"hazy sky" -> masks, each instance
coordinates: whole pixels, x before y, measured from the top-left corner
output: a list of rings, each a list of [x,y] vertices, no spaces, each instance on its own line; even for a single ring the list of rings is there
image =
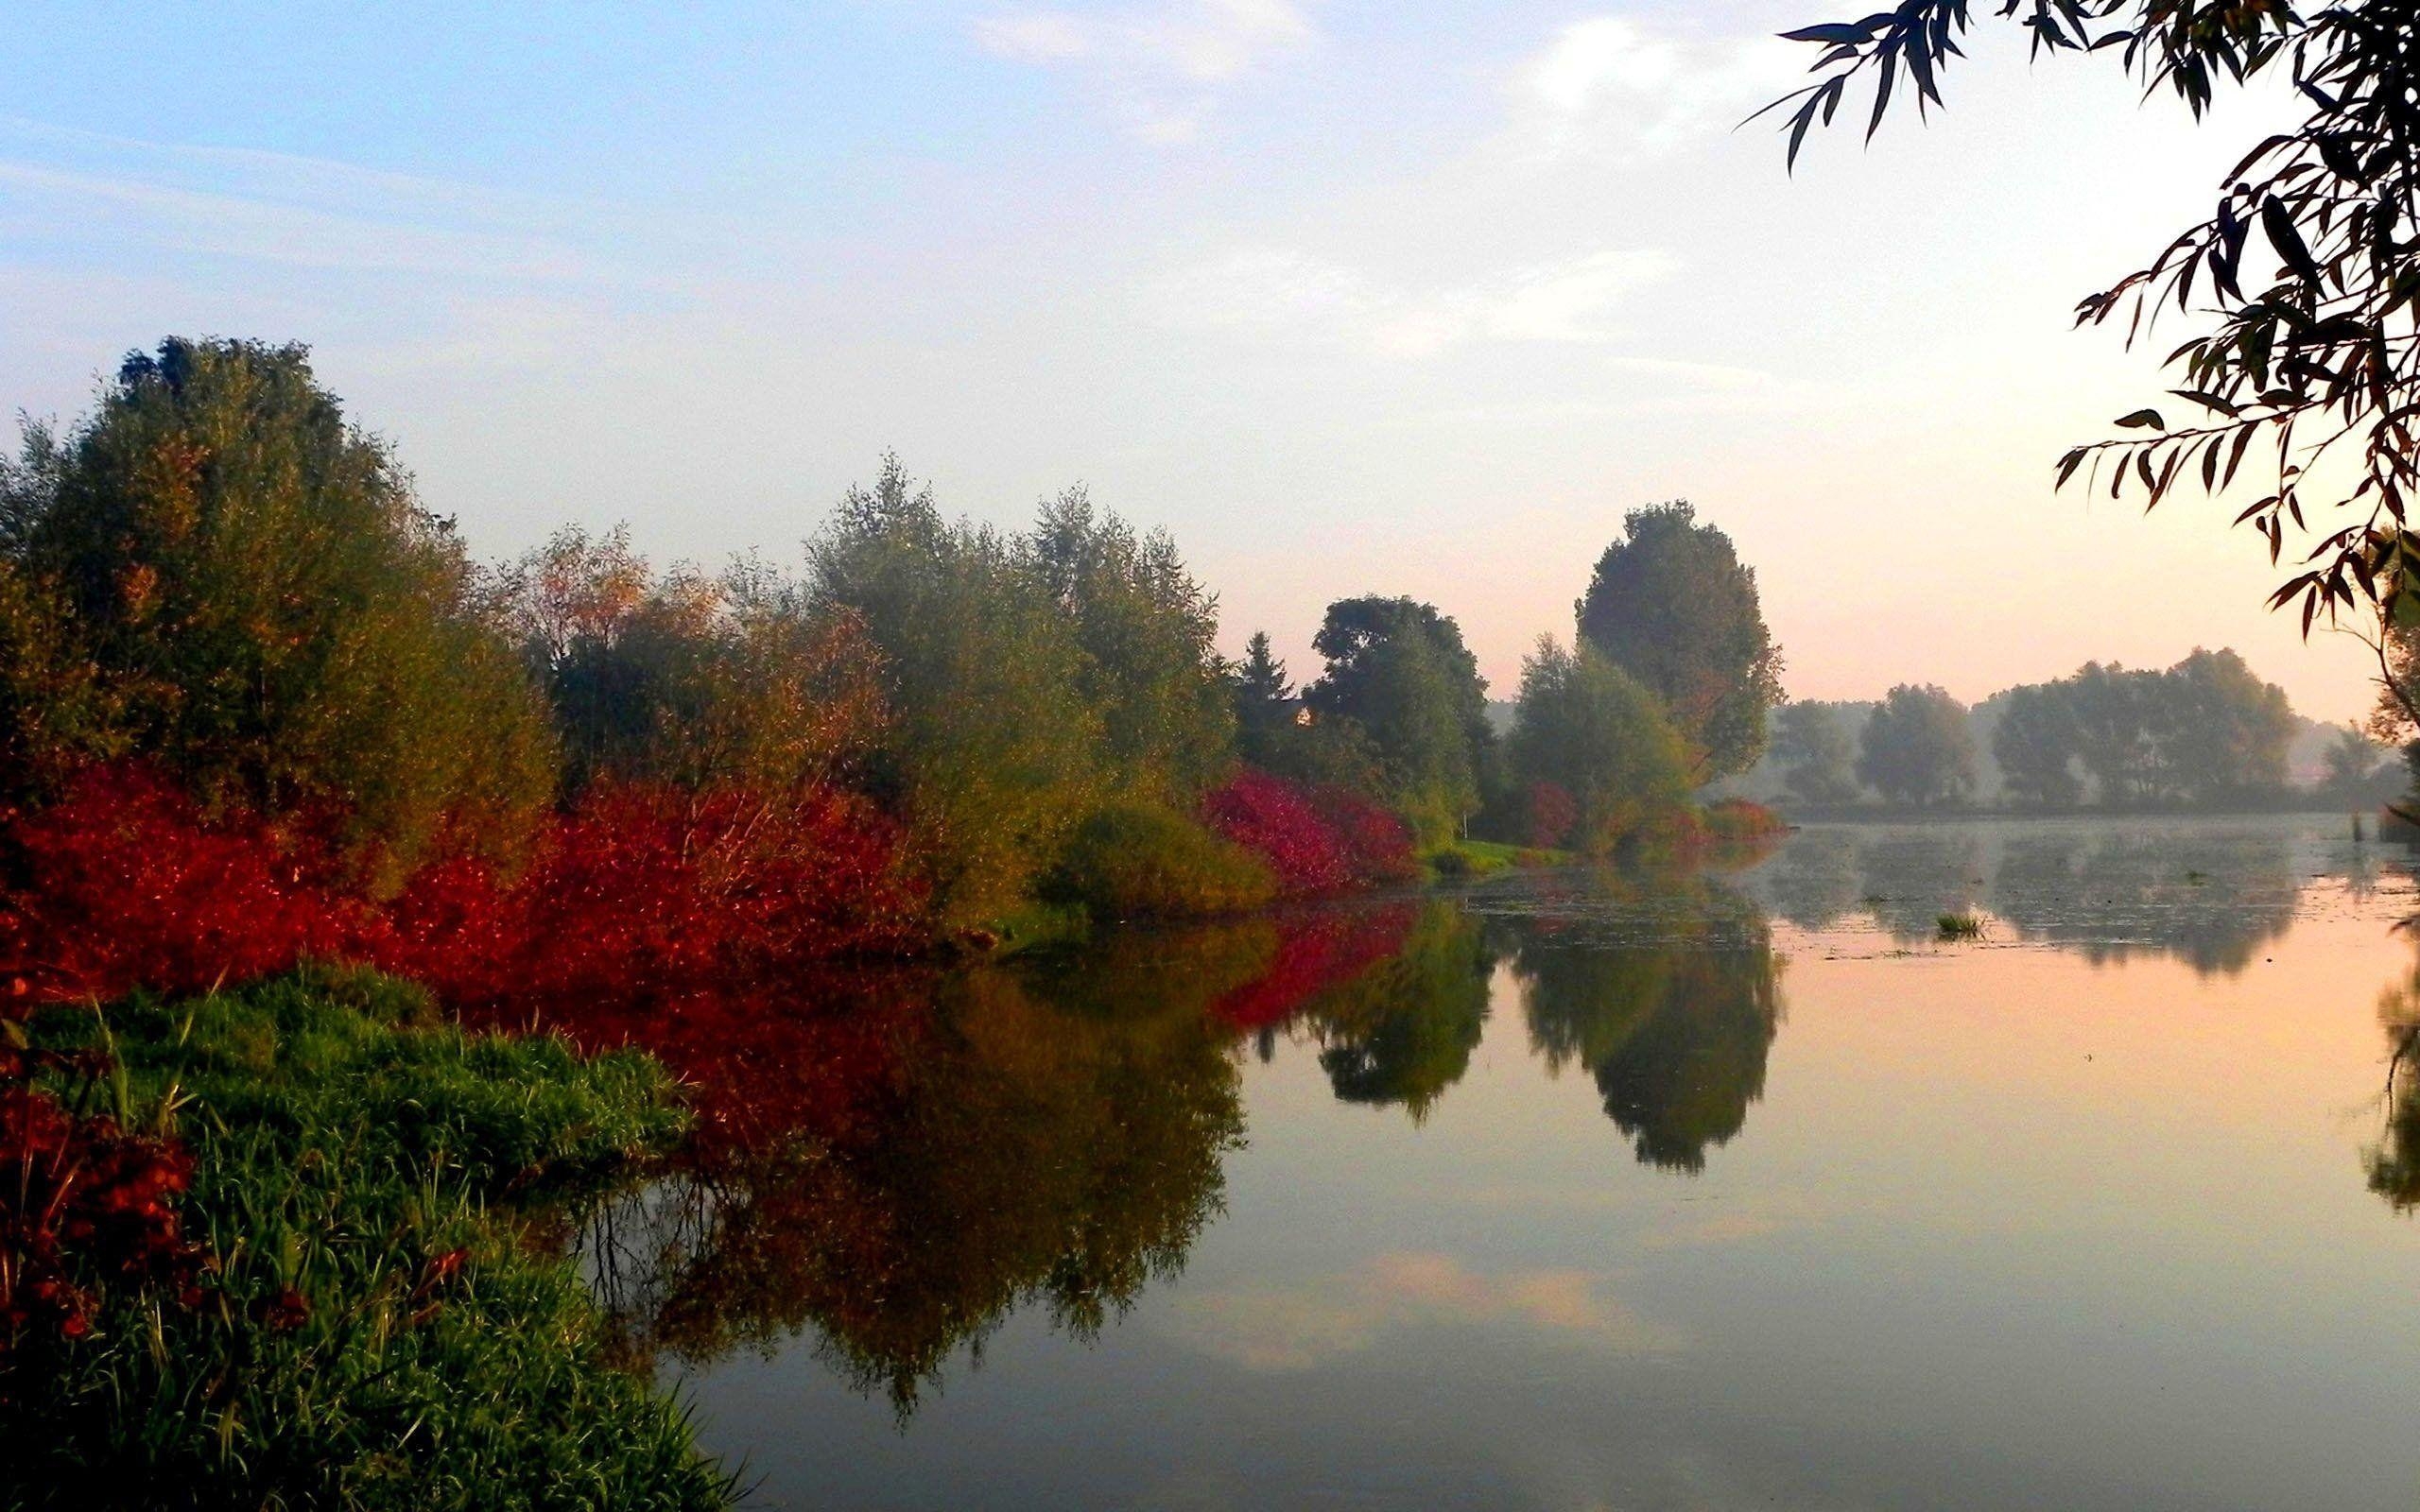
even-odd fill
[[[1806,61],[1772,32],[1863,9],[1843,0],[1603,0],[1596,7],[1453,0],[1153,0],[1061,7],[943,0],[681,8],[308,6],[19,6],[0,40],[0,399],[37,415],[75,416],[118,354],[172,332],[302,339],[359,419],[396,440],[426,496],[489,554],[522,549],[561,522],[628,523],[651,552],[712,561],[752,546],[789,557],[838,492],[892,448],[956,509],[1011,522],[1070,481],[1141,523],[1167,524],[1221,599],[1230,647],[1265,625],[1302,672],[1322,606],[1352,592],[1410,593],[1453,612],[1504,693],[1537,632],[1568,633],[1571,603],[1627,507],[1687,495],[1757,567],[1794,696],[1868,697],[1895,680],[1937,680],[1967,699],[2100,658],[2164,665],[2197,644],[2233,644],[2318,718],[2366,706],[2365,652],[2342,636],[2310,644],[2260,606],[2276,575],[2228,510],[2187,499],[2154,515],[2048,487],[2058,451],[2160,393],[2152,357],[2067,327],[2073,301],[2180,230],[2274,106],[2240,105],[2200,129],[2100,65],[2028,63],[2013,28],[1988,28],[1931,127],[1895,120],[1869,151],[1847,130],[1813,144],[1793,180],[1768,124],[1732,129]]]

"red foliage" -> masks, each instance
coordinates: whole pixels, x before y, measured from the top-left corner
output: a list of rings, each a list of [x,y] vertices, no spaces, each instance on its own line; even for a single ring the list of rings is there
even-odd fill
[[[848,955],[906,954],[921,943],[925,897],[897,866],[897,828],[860,798],[820,788],[770,799],[731,790],[696,796],[636,784],[598,786],[557,823],[525,875],[508,885],[481,863],[459,858],[424,868],[390,904],[373,907],[337,883],[332,849],[304,831],[283,831],[238,814],[212,824],[172,785],[130,766],[89,771],[52,807],[0,818],[0,979],[12,994],[51,1000],[116,995],[140,985],[176,993],[273,973],[304,957],[357,959],[421,979],[457,1005],[606,991],[616,995],[762,977],[799,963]]]
[[[1276,874],[1283,894],[1298,897],[1317,896],[1410,877],[1417,872],[1410,833],[1401,819],[1380,806],[1338,787],[1314,787],[1255,770],[1244,770],[1204,799],[1202,820],[1225,838],[1259,855]]]
[[[1789,826],[1774,811],[1761,804],[1742,799],[1725,799],[1707,805],[1703,813],[1705,832],[1719,841],[1754,841],[1771,838],[1787,833]]]
[[[1217,1018],[1239,1031],[1249,1031],[1284,1022],[1305,1009],[1320,994],[1352,981],[1375,965],[1401,953],[1419,914],[1415,905],[1398,904],[1383,908],[1319,913],[1281,919],[1279,941],[1268,969],[1253,981],[1225,995],[1211,1008]]]
[[[1538,781],[1530,784],[1525,806],[1526,844],[1544,850],[1565,847],[1580,816],[1579,805],[1567,789],[1553,782]]]
[[[121,765],[89,769],[73,782],[60,801],[39,811],[0,816],[0,978],[13,994],[58,1000],[114,995],[140,984],[169,991],[193,991],[285,969],[300,956],[347,954],[375,920],[373,912],[326,885],[322,846],[241,818],[211,826],[182,791],[139,766]]]
[[[0,1368],[24,1344],[40,1339],[74,1340],[89,1334],[100,1299],[95,1288],[112,1283],[166,1283],[184,1306],[198,1302],[199,1251],[182,1236],[174,1201],[190,1185],[191,1162],[182,1144],[126,1133],[108,1118],[78,1115],[30,1081],[38,1066],[65,1064],[60,1058],[0,1047]],[[71,1067],[90,1076],[95,1066]]]

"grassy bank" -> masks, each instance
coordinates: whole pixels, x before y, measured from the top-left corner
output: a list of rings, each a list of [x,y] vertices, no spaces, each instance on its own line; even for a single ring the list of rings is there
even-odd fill
[[[441,1022],[419,989],[369,972],[308,969],[240,990],[175,1003],[138,997],[104,1009],[54,1009],[30,1027],[37,1050],[104,1053],[115,1065],[97,1079],[49,1070],[50,1090],[66,1107],[171,1136],[191,1153],[191,1186],[175,1206],[199,1263],[191,1290],[128,1281],[95,1263],[76,1279],[96,1299],[88,1326],[21,1329],[0,1360],[0,1503],[11,1506],[719,1507],[730,1501],[728,1482],[699,1456],[680,1409],[608,1364],[589,1299],[569,1263],[525,1248],[517,1210],[533,1196],[596,1178],[676,1139],[687,1122],[660,1066],[635,1054],[581,1058],[555,1039],[474,1036]]]

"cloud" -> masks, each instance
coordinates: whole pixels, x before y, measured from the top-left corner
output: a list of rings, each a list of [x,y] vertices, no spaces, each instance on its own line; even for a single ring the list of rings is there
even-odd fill
[[[1144,301],[1152,319],[1174,327],[1254,332],[1272,337],[1330,341],[1388,357],[1421,359],[1473,342],[1616,343],[1625,335],[1613,318],[1634,291],[1672,274],[1679,265],[1668,253],[1653,249],[1608,249],[1459,282],[1423,285],[1392,282],[1357,267],[1283,248],[1243,247],[1164,276],[1147,288]]]
[[[1317,40],[1316,27],[1294,0],[1170,0],[1156,7],[1102,12],[1058,9],[1019,11],[983,18],[973,26],[976,43],[997,57],[1031,65],[1082,70],[1133,135],[1164,145],[1190,142],[1201,134],[1218,92],[1278,58],[1296,52]]]
[[[1804,52],[1771,36],[1722,36],[1647,25],[1627,16],[1602,15],[1573,22],[1515,71],[1512,108],[1514,133],[1530,152],[1550,156],[1664,150],[1690,138],[1730,129],[1749,113],[1804,80]]]
[[[1359,1268],[1297,1288],[1258,1288],[1181,1295],[1176,1303],[1177,1332],[1201,1350],[1251,1370],[1301,1371],[1373,1347],[1390,1331],[1412,1326],[1515,1326],[1543,1331],[1572,1343],[1630,1352],[1664,1352],[1680,1347],[1677,1333],[1644,1322],[1604,1293],[1608,1277],[1571,1269],[1525,1270],[1486,1277],[1442,1254],[1395,1251],[1375,1258]]]

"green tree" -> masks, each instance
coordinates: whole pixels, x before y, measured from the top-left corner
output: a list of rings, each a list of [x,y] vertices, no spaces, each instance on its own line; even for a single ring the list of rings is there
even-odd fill
[[[340,815],[343,843],[372,886],[389,885],[443,841],[509,854],[552,793],[555,757],[543,707],[476,588],[476,578],[450,524],[423,508],[386,446],[346,422],[339,401],[317,383],[302,347],[172,339],[125,361],[93,415],[62,439],[36,430],[5,479],[0,535],[22,592],[47,596],[77,651],[123,699],[123,743],[181,776],[208,805]]]
[[[1653,694],[1589,644],[1566,651],[1550,636],[1542,636],[1533,654],[1525,659],[1519,702],[1509,744],[1512,769],[1523,785],[1549,782],[1569,794],[1579,809],[1572,845],[1590,853],[1606,854],[1651,816],[1684,800],[1688,789],[1688,766],[1683,744]]]
[[[1763,620],[1754,571],[1740,562],[1730,538],[1716,526],[1699,524],[1692,506],[1679,501],[1629,512],[1623,536],[1606,548],[1576,610],[1579,635],[1657,695],[1688,746],[1694,785],[1748,769],[1764,750],[1768,712],[1782,701],[1781,657]]]
[[[1236,725],[1240,754],[1252,765],[1272,769],[1284,761],[1278,750],[1296,729],[1294,696],[1284,662],[1275,657],[1269,633],[1261,629],[1249,638],[1244,660],[1229,668],[1229,690]]]
[[[2321,609],[2357,610],[2401,625],[2420,607],[2414,541],[2405,529],[2420,391],[2420,350],[2408,326],[2420,245],[2408,232],[2420,188],[2420,108],[2410,47],[2420,15],[2411,0],[2346,0],[2325,5],[2164,0],[1999,0],[2000,18],[2021,17],[2036,54],[2110,59],[2147,90],[2170,92],[2201,118],[2225,90],[2289,75],[2294,89],[2271,93],[2304,112],[2292,128],[2266,136],[2222,180],[2211,215],[2180,232],[2148,264],[2081,302],[2080,321],[2123,321],[2131,343],[2166,313],[2212,322],[2170,354],[2175,392],[2199,414],[2173,427],[2157,409],[2140,409],[2117,421],[2124,436],[2068,452],[2058,478],[2107,475],[2114,492],[2138,488],[2152,507],[2179,487],[2225,491],[2250,457],[2256,499],[2239,516],[2266,537],[2275,560],[2289,527],[2320,536],[2304,567],[2282,583],[2272,603],[2301,602],[2306,632]],[[1791,159],[1815,122],[1829,122],[1859,75],[1875,81],[1868,135],[1880,125],[1903,75],[1919,111],[1940,104],[1939,78],[1972,23],[1970,0],[1910,0],[1855,21],[1809,26],[1787,35],[1822,49],[1815,81],[1787,100]]]
[[[2234,650],[2196,650],[2148,683],[2151,732],[2163,793],[2179,800],[2208,805],[2235,798],[2278,792],[2287,785],[2289,751],[2298,725],[2285,691],[2259,679]]]
[[[996,919],[1024,902],[1038,872],[1058,859],[1074,827],[1096,807],[1108,787],[1101,713],[1088,697],[1089,662],[1075,620],[1030,566],[1028,553],[994,530],[942,519],[929,489],[914,487],[894,456],[887,459],[873,488],[852,488],[825,529],[809,543],[812,602],[855,616],[881,658],[884,699],[895,719],[872,765],[877,782],[903,804],[915,833],[915,850],[929,860],[945,922],[970,928]]]
[[[1801,701],[1783,705],[1774,714],[1773,753],[1783,770],[1783,780],[1790,795],[1809,804],[1838,805],[1856,801],[1862,790],[1854,771],[1855,744],[1833,707]]]
[[[2083,783],[2077,770],[2080,738],[2074,705],[2064,683],[2015,686],[2000,696],[2001,713],[1993,730],[1992,747],[2009,798],[2019,804],[2055,808],[2073,807],[2082,797]]]
[[[1129,797],[1188,806],[1233,765],[1236,725],[1218,649],[1216,600],[1191,576],[1165,530],[1138,537],[1117,514],[1098,512],[1080,487],[1046,504],[1022,547],[1045,590],[1072,620],[1086,658],[1080,681],[1088,703],[1099,713],[1105,740],[1102,765],[1110,782]]]
[[[1974,788],[1977,751],[1965,708],[1938,686],[1903,684],[1893,687],[1870,717],[1861,736],[1858,776],[1890,801],[1921,807],[1962,799]]]
[[[1365,734],[1381,770],[1387,795],[1427,841],[1451,834],[1478,805],[1483,757],[1495,740],[1485,709],[1485,684],[1455,622],[1431,606],[1405,598],[1366,597],[1332,603],[1314,644],[1327,668],[1304,696],[1322,720],[1344,720]]]

